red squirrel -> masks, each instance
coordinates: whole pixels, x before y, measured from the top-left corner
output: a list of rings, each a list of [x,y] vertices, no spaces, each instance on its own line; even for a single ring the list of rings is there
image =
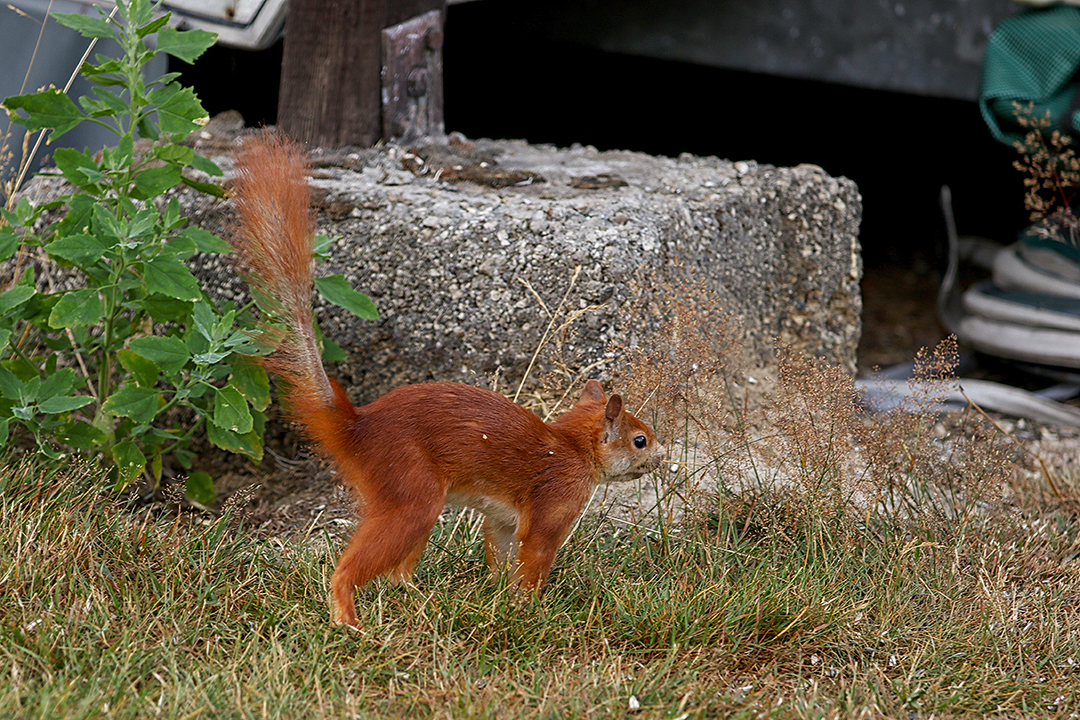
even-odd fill
[[[447,503],[471,507],[483,513],[487,563],[493,569],[509,566],[520,589],[537,593],[545,582],[556,554],[598,484],[634,479],[659,466],[666,451],[646,425],[625,410],[620,395],[606,396],[597,380],[587,381],[575,406],[550,424],[495,392],[466,384],[436,383],[405,385],[366,405],[355,408],[338,382],[328,377],[323,366],[311,309],[314,219],[310,207],[307,165],[298,146],[280,136],[266,135],[245,142],[239,157],[236,186],[238,221],[231,240],[253,295],[274,305],[285,330],[275,336],[264,365],[281,379],[279,392],[287,413],[335,468],[341,482],[360,496],[361,520],[337,564],[332,580],[333,616],[338,624],[359,625],[354,604],[355,590],[379,575],[406,582],[422,553],[435,522]]]

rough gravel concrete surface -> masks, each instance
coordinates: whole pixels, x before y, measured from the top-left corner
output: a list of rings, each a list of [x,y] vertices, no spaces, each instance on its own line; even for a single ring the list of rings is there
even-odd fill
[[[320,273],[343,273],[353,286],[369,294],[381,311],[378,322],[362,321],[321,303],[317,313],[325,333],[344,347],[350,359],[334,370],[358,400],[366,401],[406,381],[455,380],[484,384],[497,372],[505,385],[517,384],[550,321],[544,310],[558,307],[578,266],[581,270],[568,296],[568,307],[601,306],[580,319],[576,340],[587,364],[633,342],[649,318],[631,309],[635,279],[677,285],[698,277],[741,321],[752,363],[771,366],[776,339],[854,372],[860,327],[860,250],[857,238],[862,202],[855,184],[810,165],[786,168],[686,155],[676,159],[576,146],[565,150],[515,141],[476,141],[453,153],[392,146],[332,154],[312,152],[319,229],[335,239]],[[240,292],[230,270],[215,265],[202,270],[225,298]],[[188,207],[212,229],[221,229],[221,208]],[[603,377],[603,363],[589,373]]]

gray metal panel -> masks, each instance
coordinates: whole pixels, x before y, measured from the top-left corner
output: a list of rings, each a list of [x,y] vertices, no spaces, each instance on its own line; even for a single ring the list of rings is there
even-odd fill
[[[63,89],[91,40],[49,19],[35,56],[41,19],[49,7],[48,0],[9,0],[27,15],[21,15],[7,8],[0,8],[0,90],[0,99],[22,93],[32,93],[51,84]],[[85,122],[60,137],[58,146],[96,151],[105,145],[115,145],[117,136],[99,125]],[[24,133],[22,126],[12,124],[6,148],[13,154],[0,163],[0,179],[7,180],[12,176],[11,171],[21,160],[21,146]],[[51,10],[56,13],[90,13],[88,6],[64,0],[54,0]],[[98,53],[114,57],[122,53],[121,49],[109,38],[97,44],[90,60]],[[153,78],[167,71],[167,58],[163,54],[152,59],[145,75]],[[69,96],[74,99],[90,92],[92,85],[80,76],[72,86]],[[56,146],[43,146],[30,170],[31,174],[38,168],[43,154],[52,154]],[[7,126],[6,121],[0,131],[0,141]]]
[[[553,39],[584,44],[607,51],[933,96],[973,99],[977,96],[979,70],[986,39],[996,23],[1021,9],[1011,0],[763,0],[739,3],[734,0],[551,0],[520,11],[528,14],[527,23]]]

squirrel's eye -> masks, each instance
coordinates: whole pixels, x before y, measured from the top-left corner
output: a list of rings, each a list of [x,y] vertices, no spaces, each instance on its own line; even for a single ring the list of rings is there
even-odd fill
[[[647,444],[647,437],[643,435],[639,435],[634,438],[633,443],[636,448],[641,449],[645,448]]]

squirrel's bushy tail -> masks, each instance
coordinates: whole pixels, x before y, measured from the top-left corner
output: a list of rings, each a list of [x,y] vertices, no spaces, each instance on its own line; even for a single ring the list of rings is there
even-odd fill
[[[280,389],[288,414],[305,427],[310,438],[332,457],[340,457],[340,445],[346,441],[342,430],[357,413],[340,386],[329,379],[323,366],[311,308],[314,232],[307,179],[308,167],[298,146],[282,136],[268,134],[246,141],[238,156],[238,173],[235,184],[238,219],[231,240],[252,294],[267,317],[284,326],[284,332],[267,326],[264,336],[274,352],[264,358],[264,366],[285,381]]]

